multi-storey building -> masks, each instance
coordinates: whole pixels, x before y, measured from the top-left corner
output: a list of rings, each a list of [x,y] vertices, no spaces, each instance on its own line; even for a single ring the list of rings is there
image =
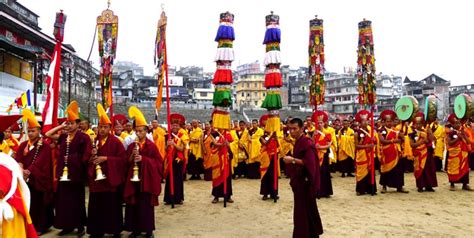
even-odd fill
[[[248,64],[241,65],[237,67],[237,71],[236,73],[237,79],[235,83],[235,97],[236,107],[239,109],[260,109],[261,106],[266,95],[266,89],[264,86],[264,74],[258,61]]]
[[[19,3],[15,0],[0,0],[0,113],[5,113],[6,109],[13,103],[15,99],[28,90],[31,92],[31,106],[37,111],[41,111],[44,106],[46,97],[46,79],[52,54],[56,42],[52,35],[43,33],[38,24],[38,15]],[[97,78],[98,72],[94,70],[90,63],[77,56],[73,47],[68,44],[63,44],[62,49],[61,76],[60,80],[61,84],[60,113],[62,108],[66,105],[70,98],[79,100],[93,96],[94,84]],[[10,113],[17,113],[16,106]],[[54,16],[45,16],[53,18]]]
[[[432,94],[436,95],[439,98],[438,103],[438,118],[446,118],[449,114],[450,110],[449,109],[450,102],[449,91],[450,82],[440,77],[435,74],[431,74],[431,75],[419,81],[411,81],[407,76],[404,81],[405,85],[404,87],[406,95],[410,95],[416,98],[419,104],[420,109],[424,109],[425,101],[426,97]]]

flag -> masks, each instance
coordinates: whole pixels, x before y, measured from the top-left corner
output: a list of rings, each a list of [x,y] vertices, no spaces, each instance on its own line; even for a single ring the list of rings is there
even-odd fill
[[[6,109],[6,113],[10,113],[10,112],[13,108],[13,104],[10,104],[7,110]]]
[[[43,127],[43,133],[45,133],[51,129],[57,126],[57,118],[59,99],[60,75],[61,50],[61,42],[57,42],[54,51],[53,56],[48,72],[46,81],[48,86],[46,103],[42,113]]]
[[[157,75],[158,85],[157,95],[155,105],[157,110],[159,110],[161,106],[162,102],[163,89],[164,79],[166,75],[167,64],[166,59],[166,28],[167,18],[164,11],[163,11],[160,18],[157,31],[155,45],[155,56],[154,60],[158,71]]]
[[[49,68],[46,81],[47,85],[47,97],[46,101],[45,106],[42,113],[43,127],[43,133],[45,133],[51,129],[57,126],[58,122],[59,93],[60,85],[60,77],[61,57],[62,43],[63,39],[66,16],[62,11],[57,13],[56,14],[56,18],[54,26],[54,32],[56,43],[53,54],[51,62]]]
[[[19,99],[19,103],[16,104],[21,106],[18,107],[24,108],[28,106],[31,106],[30,94],[30,90],[25,91],[27,92],[22,93]]]

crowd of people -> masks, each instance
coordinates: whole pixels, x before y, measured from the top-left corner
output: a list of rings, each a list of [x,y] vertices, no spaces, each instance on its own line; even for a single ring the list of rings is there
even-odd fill
[[[354,118],[334,119],[330,124],[327,112],[317,111],[304,120],[290,117],[283,121],[279,132],[269,134],[266,130],[267,114],[252,122],[234,121],[231,130],[214,129],[211,122],[192,120],[189,124],[181,114],[171,114],[170,132],[155,120],[148,122],[138,108],[131,106],[128,117],[120,114],[110,119],[102,106],[98,105],[99,123],[91,127],[88,118],[80,118],[77,103],[73,101],[67,109],[67,118],[62,118],[60,125],[41,135],[41,125],[30,111],[24,109],[23,116],[27,126],[27,139],[20,143],[13,133],[15,126],[9,126],[0,136],[0,152],[11,155],[21,166],[24,178],[31,192],[31,218],[38,235],[44,234],[52,226],[61,230],[58,235],[66,235],[77,229],[77,235],[84,235],[86,231],[93,237],[100,237],[107,233],[119,237],[123,230],[131,232],[130,237],[136,237],[143,233],[150,238],[155,228],[154,207],[158,205],[163,182],[165,189],[162,201],[167,205],[182,205],[184,201],[184,180],[212,181],[212,203],[218,203],[221,198],[227,203],[233,203],[232,180],[241,179],[260,179],[260,194],[263,200],[278,200],[278,179],[283,176],[289,177],[295,198],[294,217],[294,237],[301,237],[322,234],[323,230],[317,209],[316,198],[329,198],[334,194],[331,180],[337,171],[341,177],[355,177],[355,195],[377,194],[376,170],[383,194],[391,187],[402,193],[409,193],[404,187],[404,177],[407,172],[412,172],[416,179],[417,192],[434,192],[438,184],[436,171],[447,171],[451,190],[456,191],[455,183],[462,183],[462,190],[473,191],[469,186],[469,172],[474,166],[474,118],[461,120],[451,115],[445,125],[433,121],[427,122],[422,112],[415,114],[411,121],[398,121],[395,111],[384,110],[372,128],[370,124],[371,113],[365,110],[359,111]],[[86,184],[89,189],[89,200],[86,212]]]

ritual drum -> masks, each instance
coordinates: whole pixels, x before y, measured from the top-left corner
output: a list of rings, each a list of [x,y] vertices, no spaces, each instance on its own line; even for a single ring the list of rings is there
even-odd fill
[[[398,118],[403,121],[411,120],[413,116],[417,113],[419,109],[419,105],[417,100],[415,97],[411,96],[402,96],[397,102],[395,106],[395,111],[397,115]]]
[[[455,98],[454,107],[454,111],[457,118],[462,119],[468,118],[474,115],[474,105],[471,96],[467,94],[464,93],[459,95]]]
[[[425,105],[424,109],[425,121],[430,122],[432,122],[436,120],[437,118],[437,113],[438,109],[437,100],[436,96],[432,95],[429,95],[425,100]]]

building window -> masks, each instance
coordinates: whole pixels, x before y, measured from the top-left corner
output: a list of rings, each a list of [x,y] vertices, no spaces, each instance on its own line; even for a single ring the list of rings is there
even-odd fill
[[[263,93],[263,97],[267,96],[266,95],[266,93]]]
[[[243,91],[241,94],[241,95],[243,98],[245,94],[244,93]]]
[[[254,96],[257,97],[258,97],[258,92],[254,92]]]
[[[258,87],[257,84],[258,83],[254,83],[256,89]]]
[[[247,93],[247,97],[250,97],[250,93]]]
[[[246,83],[246,87],[249,88],[249,83]]]
[[[254,101],[256,107],[257,105],[258,107],[258,101]]]

